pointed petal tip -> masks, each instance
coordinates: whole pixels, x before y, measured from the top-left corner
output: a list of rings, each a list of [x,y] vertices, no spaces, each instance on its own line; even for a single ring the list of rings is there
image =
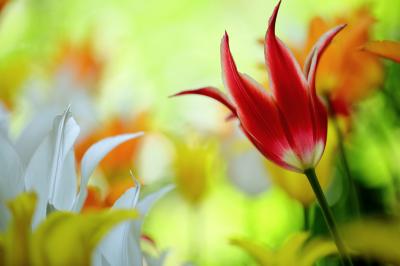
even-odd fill
[[[275,24],[278,12],[281,4],[281,0],[280,0],[276,5],[271,16],[269,20],[269,27],[267,28],[272,28],[273,32],[275,29]]]
[[[136,138],[141,137],[146,133],[143,131],[138,131],[140,132],[130,133],[130,134],[132,138]]]
[[[188,91],[182,91],[177,93],[167,96],[169,97],[167,98],[172,98],[186,94],[188,94],[186,92]]]
[[[224,34],[221,40],[221,47],[229,47],[229,37],[227,31],[225,30]]]
[[[180,96],[185,95],[201,95],[209,97],[223,104],[224,105],[236,116],[237,112],[236,113],[236,108],[226,96],[216,88],[211,86],[207,87],[204,87],[197,89],[188,90],[182,91],[171,96],[170,97]]]
[[[340,32],[342,30],[346,27],[347,27],[347,26],[346,22],[345,24],[341,24],[337,26],[336,27],[335,29],[336,33]]]
[[[209,87],[205,87],[197,89],[193,89],[181,91],[179,92],[168,96],[168,98],[172,98],[185,95],[199,95],[199,92],[204,89],[209,88],[214,88],[210,86]]]

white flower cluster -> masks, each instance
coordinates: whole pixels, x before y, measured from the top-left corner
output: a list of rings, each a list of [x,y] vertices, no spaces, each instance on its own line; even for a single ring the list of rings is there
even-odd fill
[[[92,174],[99,163],[112,149],[125,142],[141,136],[143,132],[113,136],[102,140],[91,146],[84,155],[80,164],[80,178],[78,178],[75,163],[74,144],[78,137],[80,130],[68,107],[63,114],[53,118],[53,126],[49,128],[41,121],[31,121],[14,142],[9,136],[8,115],[4,108],[0,108],[0,230],[4,230],[10,219],[10,214],[4,203],[25,191],[35,191],[38,196],[38,202],[33,220],[33,227],[37,226],[52,211],[63,211],[80,212],[87,196],[87,185]],[[137,209],[140,216],[137,220],[124,222],[113,229],[100,244],[93,255],[93,265],[143,265],[144,261],[140,246],[141,228],[144,217],[154,202],[171,190],[173,186],[168,186],[150,195],[139,201],[140,185],[135,179],[136,186],[126,191],[114,204],[113,209]],[[162,254],[159,258],[149,258],[145,265],[162,265],[166,254]]]

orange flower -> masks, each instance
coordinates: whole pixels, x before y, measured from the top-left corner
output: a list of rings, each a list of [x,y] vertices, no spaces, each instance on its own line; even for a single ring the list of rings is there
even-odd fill
[[[123,194],[130,188],[135,186],[134,181],[130,178],[126,178],[126,179],[118,181],[114,184],[108,187],[107,194],[103,197],[99,188],[92,186],[88,186],[87,190],[88,194],[81,212],[94,211],[112,207],[113,205],[118,199]]]
[[[370,40],[370,29],[374,22],[374,20],[369,10],[365,6],[346,16],[340,17],[330,21],[317,17],[311,21],[306,41],[303,46],[294,51],[297,58],[304,64],[308,52],[319,36],[334,26],[340,24],[347,24],[347,27],[335,39],[325,52],[321,59],[318,70],[316,86],[320,94],[328,94],[333,104],[335,113],[347,114],[353,104],[361,100],[365,97],[372,91],[378,88],[383,79],[383,67],[377,58],[370,54],[360,50],[360,47]]]
[[[92,134],[80,141],[75,148],[77,162],[79,162],[87,148],[96,142],[106,137],[125,133],[134,132],[141,130],[146,130],[149,126],[149,114],[144,112],[132,118],[125,120],[120,117],[112,119],[111,121],[102,128],[95,129]],[[101,163],[100,167],[110,182],[117,180],[121,177],[125,178],[126,172],[129,172],[131,166],[136,157],[139,147],[140,141],[135,140],[117,147],[106,156]]]
[[[0,11],[2,11],[4,7],[5,7],[8,2],[8,0],[0,0]]]
[[[105,208],[103,199],[102,198],[101,194],[98,188],[92,186],[88,186],[87,189],[87,196],[85,200],[84,204],[82,208],[82,212],[92,211],[95,210],[99,210]]]
[[[82,42],[78,44],[74,44],[67,42],[62,45],[59,52],[55,59],[55,68],[57,72],[61,68],[67,67],[72,69],[73,73],[73,77],[76,82],[83,83],[87,83],[91,84],[96,82],[99,78],[101,74],[103,67],[103,62],[98,57],[95,53],[92,41],[89,37]]]
[[[368,43],[367,43],[362,49],[369,52],[387,59],[390,59],[396,62],[400,63],[400,42],[390,41],[372,41]]]

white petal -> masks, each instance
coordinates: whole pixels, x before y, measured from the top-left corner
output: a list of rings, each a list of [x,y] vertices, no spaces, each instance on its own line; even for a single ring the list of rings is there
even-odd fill
[[[4,203],[4,201],[8,200],[15,197],[18,193],[22,192],[24,187],[23,176],[23,168],[20,159],[13,146],[10,142],[7,137],[0,133],[0,203]]]
[[[92,258],[92,265],[95,266],[111,266],[111,265],[103,255],[98,247],[93,253]]]
[[[77,184],[78,178],[77,180],[75,161],[74,151],[70,150],[66,156],[65,160],[64,160],[61,173],[58,176],[58,181],[55,186],[53,195],[50,197],[49,202],[58,210],[68,210],[66,211],[72,210],[73,204],[77,194]]]
[[[135,224],[135,230],[139,232],[141,231],[141,228],[145,217],[153,205],[166,194],[176,187],[173,185],[168,185],[155,192],[148,195],[144,198],[140,200],[136,207],[139,212],[141,216],[141,218],[132,222]]]
[[[33,155],[26,169],[25,176],[25,186],[27,191],[33,190],[37,193],[38,197],[38,201],[36,207],[33,224],[36,225],[41,220],[45,218],[49,191],[50,186],[49,186],[53,152],[53,144],[49,135],[40,145]]]
[[[15,145],[18,153],[24,166],[27,166],[31,158],[38,147],[43,140],[49,133],[51,131],[55,116],[53,112],[46,112],[39,112],[24,129],[17,139]]]
[[[34,190],[37,192],[39,199],[34,219],[34,225],[46,216],[47,203],[52,204],[56,209],[63,208],[67,206],[72,206],[74,196],[76,195],[76,180],[75,176],[66,176],[76,169],[70,169],[75,166],[71,163],[71,154],[64,169],[64,163],[67,156],[71,151],[74,143],[79,133],[79,127],[71,116],[68,108],[61,117],[60,115],[54,119],[54,125],[53,129],[42,142],[34,153],[26,169],[25,178],[26,190]],[[68,196],[64,194],[63,190],[67,190]]]
[[[9,126],[9,114],[8,112],[1,102],[0,103],[0,134],[2,134],[6,136],[8,136]]]
[[[68,109],[64,114],[64,115],[55,119],[55,127],[53,131],[56,135],[53,159],[52,171],[50,178],[50,184],[49,201],[57,210],[70,210],[77,192],[77,182],[75,164],[75,160],[73,150],[73,146],[80,132],[80,128],[72,117]]]
[[[87,195],[86,187],[90,177],[97,166],[100,162],[108,153],[119,145],[127,141],[143,135],[143,132],[139,132],[132,134],[124,134],[112,137],[107,138],[100,141],[91,146],[85,153],[81,162],[81,177],[80,190],[74,204],[73,210],[79,211],[82,207]]]
[[[133,225],[131,221],[127,221],[120,224],[110,231],[100,244],[98,249],[108,262],[112,265],[126,266],[135,265],[142,265],[142,257],[139,240],[140,236],[140,233],[133,233]],[[113,205],[112,209],[134,209],[140,192],[140,186],[136,186],[136,187],[128,189]]]
[[[136,207],[139,197],[141,187],[139,183],[135,181],[136,186],[128,189],[125,193],[122,194],[114,204],[112,208],[115,209],[133,209]]]

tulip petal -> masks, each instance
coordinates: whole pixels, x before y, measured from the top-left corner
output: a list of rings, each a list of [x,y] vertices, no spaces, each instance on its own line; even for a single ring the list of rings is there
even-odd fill
[[[66,169],[64,164],[67,157],[70,152],[79,133],[79,127],[71,116],[68,108],[63,114],[54,119],[54,124],[53,128],[36,150],[28,164],[25,173],[25,185],[27,190],[36,190],[38,197],[38,201],[37,208],[34,219],[34,226],[46,216],[48,202],[58,209],[69,209],[72,205],[76,193],[77,181],[72,175],[65,178],[70,169]]]
[[[39,146],[41,142],[46,136],[52,128],[54,117],[59,113],[55,114],[53,112],[41,112],[35,116],[23,130],[16,140],[15,145],[17,151],[21,158],[22,163],[27,166],[34,153]]]
[[[119,145],[125,142],[135,138],[143,135],[143,132],[139,132],[134,134],[124,134],[112,137],[106,138],[96,143],[89,148],[84,155],[81,164],[81,177],[80,190],[76,199],[75,200],[73,209],[78,212],[82,207],[87,195],[86,187],[90,177],[97,166],[100,162],[108,153]]]
[[[319,142],[326,143],[327,127],[327,115],[325,107],[318,97],[316,93],[315,81],[318,64],[323,53],[329,45],[333,39],[346,25],[344,24],[333,28],[321,36],[312,49],[312,50],[308,56],[304,68],[305,74],[307,78],[310,90],[311,90],[311,98],[310,109],[312,113],[312,119],[314,127],[314,143],[316,144]],[[322,149],[321,153],[315,153],[313,159],[314,163],[319,161],[321,155],[323,150]]]
[[[232,115],[237,116],[236,108],[235,107],[225,95],[216,88],[214,87],[204,87],[199,89],[189,90],[183,91],[172,96],[179,96],[183,95],[194,94],[206,96],[212,98],[226,106],[232,113]]]
[[[0,104],[0,133],[8,137],[9,125],[9,116],[8,112],[4,106],[3,105],[1,101]]]
[[[225,84],[229,90],[235,103],[236,103],[238,116],[244,131],[247,135],[251,135],[251,139],[262,153],[268,158],[278,163],[281,163],[280,157],[284,154],[286,150],[291,148],[288,142],[287,135],[281,124],[279,113],[275,104],[272,99],[261,86],[248,76],[239,74],[229,48],[229,41],[228,36],[226,33],[221,44],[221,56],[223,76]]]
[[[24,190],[23,171],[22,164],[18,155],[13,146],[6,136],[0,134],[0,167],[1,171],[0,182],[0,204],[15,197]]]
[[[307,57],[304,68],[304,72],[309,84],[309,88],[315,93],[315,80],[317,67],[321,57],[323,53],[329,45],[333,39],[346,25],[344,24],[333,28],[321,36],[312,49],[310,53]]]
[[[55,122],[55,132],[58,131],[54,148],[52,172],[49,180],[50,186],[48,201],[58,210],[70,210],[77,192],[77,180],[74,155],[73,146],[80,132],[80,129],[70,112],[68,108],[64,115],[56,117]]]
[[[285,130],[295,154],[301,158],[301,154],[309,153],[313,148],[314,144],[313,140],[314,138],[312,117],[311,110],[308,108],[310,100],[308,90],[308,85],[304,75],[299,65],[290,51],[275,35],[275,27],[276,19],[280,4],[279,2],[274,11],[270,19],[268,28],[265,39],[265,58],[267,67],[269,74],[272,92],[279,108],[280,115],[286,124],[287,130]]]
[[[175,187],[174,185],[168,185],[155,192],[148,195],[138,202],[137,207],[137,209],[141,217],[137,220],[132,222],[135,224],[136,231],[140,232],[145,217],[149,211],[156,202],[163,197]]]
[[[362,49],[382,57],[393,60],[394,61],[400,63],[400,42],[390,41],[373,41],[368,43],[367,43]]]
[[[131,220],[118,225],[111,230],[101,242],[97,250],[110,265],[142,265],[142,257],[139,240],[135,236],[135,232],[133,230],[133,224]],[[140,185],[136,185],[135,187],[129,189],[116,201],[112,207],[113,210],[124,209],[134,209],[138,199],[140,191]],[[136,233],[140,236],[140,231]]]

